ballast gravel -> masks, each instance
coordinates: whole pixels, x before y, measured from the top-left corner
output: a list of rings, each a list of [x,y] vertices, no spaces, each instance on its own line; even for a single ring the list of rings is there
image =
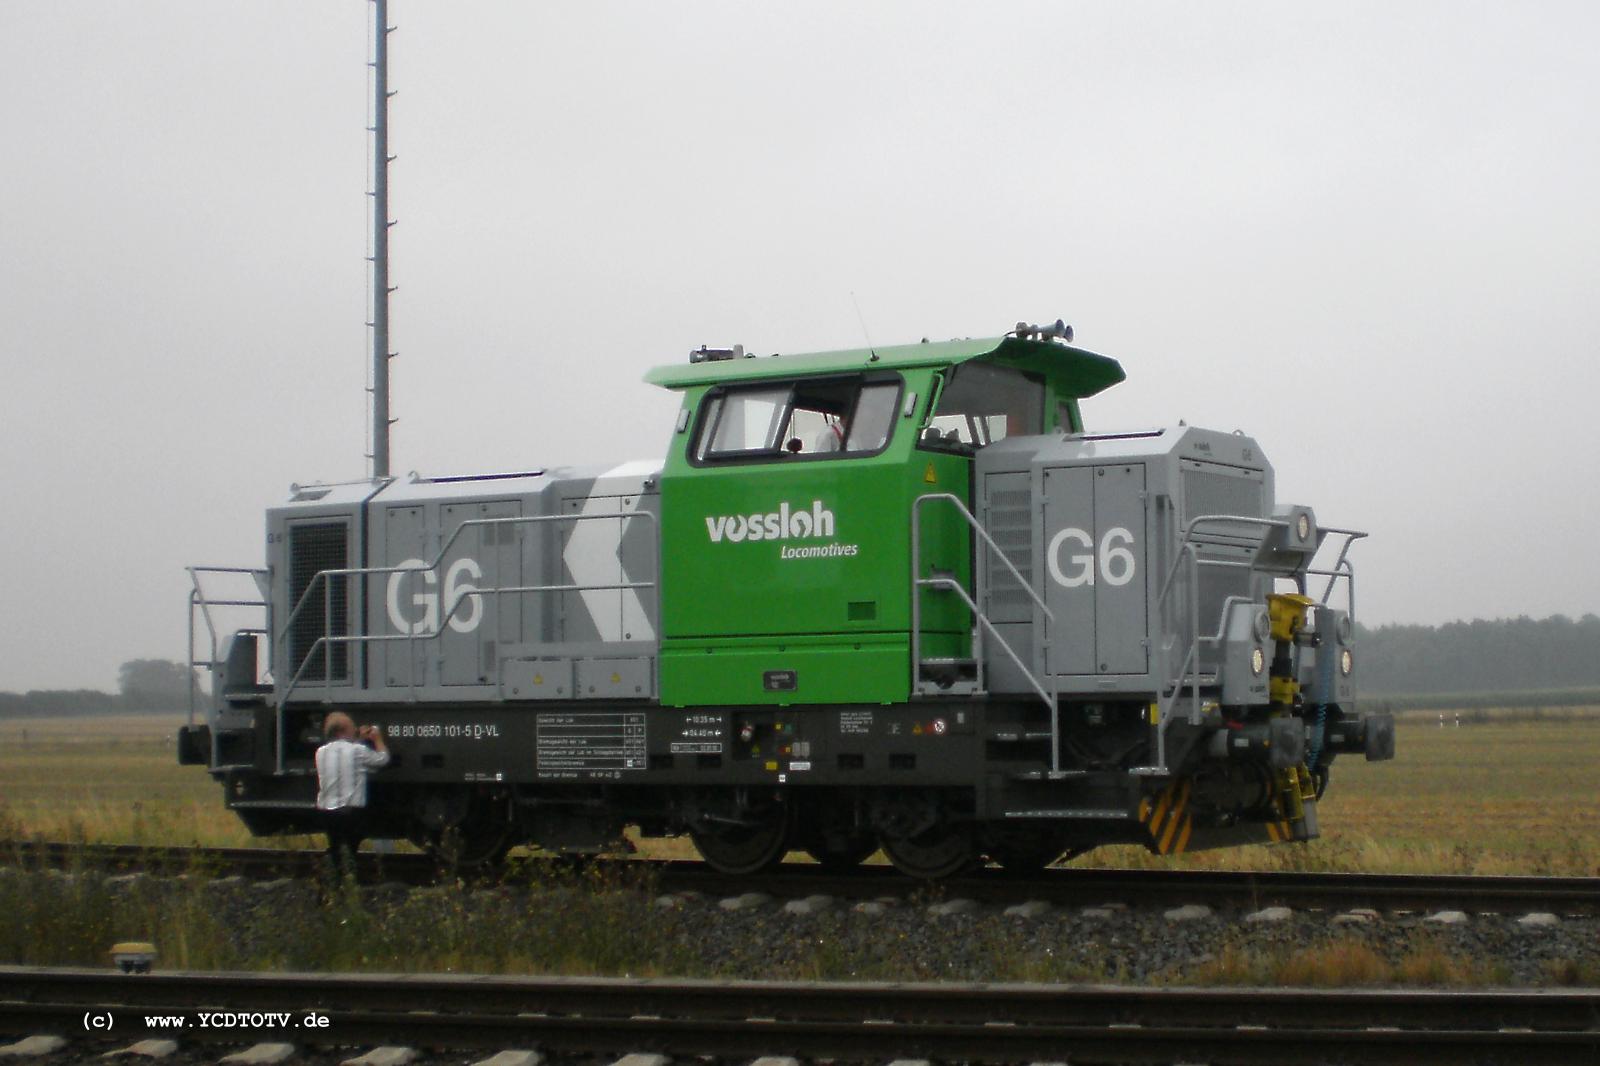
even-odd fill
[[[1408,960],[1443,960],[1473,983],[1533,987],[1593,982],[1600,971],[1600,917],[1529,913],[1451,915],[1450,925],[1430,913],[1187,905],[1132,906],[1111,899],[1089,906],[1045,903],[1006,906],[947,896],[937,888],[914,888],[897,897],[784,900],[765,893],[718,896],[587,885],[580,881],[526,885],[408,887],[397,883],[361,887],[356,903],[376,944],[408,943],[439,922],[459,929],[509,932],[522,925],[544,928],[544,945],[594,940],[597,922],[606,925],[592,968],[606,974],[649,973],[728,978],[995,981],[1081,981],[1204,983],[1240,957],[1278,961],[1331,945],[1359,945],[1396,967]],[[290,929],[303,938],[313,920],[327,921],[328,908],[314,883],[286,880],[258,883],[230,877],[199,884],[151,877],[137,887],[152,907],[161,895],[200,901],[244,961],[281,954]],[[1459,979],[1429,975],[1428,967],[1411,966],[1419,982]],[[553,960],[567,970],[586,963],[582,955]],[[527,957],[537,967],[541,952]]]

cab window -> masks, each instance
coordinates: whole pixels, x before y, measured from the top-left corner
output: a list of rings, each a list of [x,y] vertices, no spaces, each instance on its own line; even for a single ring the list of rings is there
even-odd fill
[[[926,447],[978,448],[1009,436],[1042,433],[1045,389],[1042,380],[1017,370],[974,361],[962,364],[951,372],[939,397],[937,406],[919,441]]]
[[[853,377],[715,390],[705,400],[692,454],[695,463],[753,460],[782,461],[871,455],[883,451],[890,439],[900,396],[900,379],[867,379]]]
[[[707,406],[707,412],[698,452],[700,458],[716,455],[722,455],[769,452],[776,449],[780,429],[789,397],[788,390],[768,388],[737,391],[712,397]]]

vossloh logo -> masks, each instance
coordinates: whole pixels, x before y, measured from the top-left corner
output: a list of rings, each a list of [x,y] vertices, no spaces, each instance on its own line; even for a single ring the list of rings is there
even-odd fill
[[[783,502],[777,511],[763,514],[725,516],[706,516],[705,521],[711,543],[773,540],[785,540],[832,537],[835,531],[834,513],[825,508],[820,500],[814,500],[809,510],[793,510],[789,502]]]

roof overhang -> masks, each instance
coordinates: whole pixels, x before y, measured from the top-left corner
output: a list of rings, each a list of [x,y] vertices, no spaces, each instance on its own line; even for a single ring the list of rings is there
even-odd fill
[[[1118,361],[1092,352],[1052,341],[1007,336],[813,353],[740,358],[656,367],[646,375],[645,381],[670,389],[804,377],[930,367],[953,367],[978,358],[1042,375],[1050,379],[1057,396],[1077,398],[1092,396],[1126,378]]]

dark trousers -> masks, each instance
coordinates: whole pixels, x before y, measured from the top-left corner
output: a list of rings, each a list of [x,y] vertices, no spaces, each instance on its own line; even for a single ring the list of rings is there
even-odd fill
[[[337,868],[354,871],[356,853],[367,832],[367,813],[364,807],[351,806],[322,812],[324,828],[328,838],[327,854]]]

